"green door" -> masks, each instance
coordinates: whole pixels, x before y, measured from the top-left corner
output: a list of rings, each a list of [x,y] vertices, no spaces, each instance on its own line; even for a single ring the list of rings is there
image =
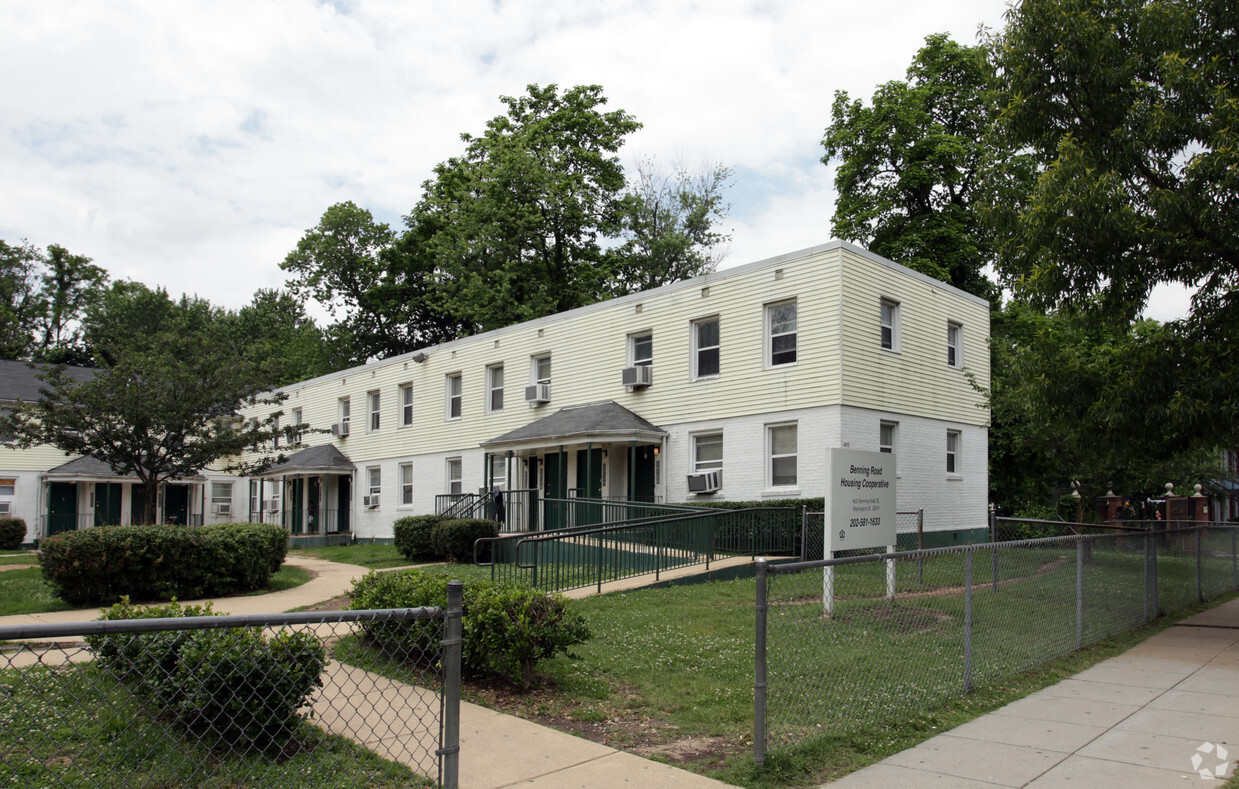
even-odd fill
[[[120,525],[123,485],[119,483],[95,483],[94,526]]]
[[[131,511],[130,522],[133,524],[149,524],[154,522],[152,517],[150,517],[146,511],[145,486],[140,484],[136,484],[131,487]]]
[[[634,500],[642,502],[655,502],[655,460],[654,447],[650,445],[635,447],[634,483],[633,494]]]
[[[290,529],[292,534],[302,534],[304,513],[303,497],[304,487],[304,478],[298,477],[293,479],[291,487],[291,502],[289,502],[290,514]]]
[[[350,531],[351,497],[351,478],[346,476],[340,476],[338,479],[338,519],[337,521],[338,531],[346,533]]]
[[[544,456],[543,463],[544,485],[544,518],[545,528],[552,530],[564,528],[567,524],[565,505],[562,501],[554,501],[564,499],[566,494],[565,480],[561,471],[561,457],[557,452]]]
[[[581,497],[589,499],[600,499],[602,492],[602,449],[577,450],[576,486]],[[588,504],[577,507],[575,526],[595,525],[602,522],[602,513],[601,506],[597,504]]]
[[[188,521],[189,505],[189,485],[167,485],[164,489],[164,517],[163,522],[167,524],[186,525]]]
[[[319,533],[324,530],[322,523],[323,519],[320,511],[321,499],[321,477],[308,477],[307,514],[307,532],[313,534]]]
[[[48,537],[61,532],[77,530],[77,483],[59,482],[51,482],[49,488],[48,515]]]

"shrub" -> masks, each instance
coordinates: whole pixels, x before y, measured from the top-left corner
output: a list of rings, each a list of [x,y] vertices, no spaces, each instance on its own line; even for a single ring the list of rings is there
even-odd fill
[[[587,640],[591,636],[583,616],[571,610],[565,598],[522,587],[502,586],[480,580],[464,586],[462,665],[467,672],[499,674],[528,691],[532,684],[537,661],[549,658]],[[428,606],[447,607],[447,582],[441,577],[416,571],[371,573],[353,583],[351,608],[355,610]],[[437,653],[440,624],[436,621],[362,622],[364,641],[390,654],[403,655],[405,660],[419,661]]]
[[[444,556],[453,562],[470,563],[474,560],[474,544],[477,539],[495,537],[498,533],[498,524],[494,521],[479,519],[450,519],[438,522],[433,528],[431,537],[433,549],[436,555]],[[488,555],[480,555],[479,559],[485,561]]]
[[[20,518],[0,518],[0,550],[14,550],[20,548],[26,536],[27,526],[24,520]]]
[[[92,636],[86,637],[99,664],[172,712],[180,723],[190,729],[220,737],[242,747],[275,746],[292,734],[300,718],[298,711],[314,688],[323,686],[320,675],[326,663],[325,648],[310,632],[285,632],[267,640],[258,628],[232,628]],[[127,599],[103,612],[101,620],[118,620],[212,615],[211,605],[183,607],[178,604],[143,608],[132,606]]]
[[[443,520],[441,515],[423,515],[400,518],[393,523],[394,535],[394,543],[399,553],[407,559],[432,558],[436,556],[432,538],[433,528]]]
[[[230,594],[262,588],[283,561],[287,548],[287,536],[279,525],[242,523],[190,528],[179,526],[109,526],[59,534],[42,542],[40,556],[44,577],[51,583],[56,594],[74,606],[109,604],[124,595],[136,600],[187,598]]]

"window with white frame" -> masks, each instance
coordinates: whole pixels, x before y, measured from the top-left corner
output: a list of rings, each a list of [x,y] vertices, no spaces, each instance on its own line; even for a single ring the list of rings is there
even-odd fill
[[[797,424],[770,425],[767,429],[767,440],[769,456],[769,477],[768,482],[770,487],[787,487],[797,485],[798,480],[797,469]]]
[[[302,436],[300,427],[303,423],[303,410],[299,407],[291,409],[291,421],[294,431],[290,438],[290,444],[297,445],[301,444]]]
[[[694,448],[693,467],[694,472],[704,472],[714,470],[721,470],[723,463],[723,433],[716,433],[698,434],[693,437]]]
[[[883,298],[880,303],[881,339],[881,348],[897,352],[899,344],[898,330],[899,326],[899,303]]]
[[[948,366],[955,368],[962,367],[962,327],[959,323],[948,322],[947,331],[947,352]]]
[[[715,377],[719,375],[720,365],[720,344],[719,321],[718,317],[713,317],[696,321],[692,325],[693,357],[693,377],[697,379]]]
[[[502,455],[494,455],[490,457],[491,469],[491,481],[495,489],[506,489],[507,483],[507,458]]]
[[[630,366],[652,366],[652,332],[647,331],[629,335],[629,346]]]
[[[413,501],[413,467],[411,463],[405,463],[400,465],[401,488],[401,505],[412,505]]]
[[[371,432],[380,430],[381,420],[381,393],[377,391],[367,393],[368,411],[368,428]]]
[[[0,478],[0,496],[14,496],[17,482],[16,478]]]
[[[537,356],[531,358],[531,371],[532,383],[537,384],[551,384],[551,354],[546,354]]]
[[[0,517],[9,517],[11,514],[11,501],[0,501]]]
[[[400,412],[400,426],[405,427],[413,425],[413,387],[412,383],[407,383],[399,386],[398,392]]]
[[[452,495],[460,495],[462,492],[462,458],[448,458],[446,462],[448,493]]]
[[[960,474],[959,458],[960,446],[960,439],[961,435],[959,431],[947,430],[947,443],[946,470],[948,474]]]
[[[211,512],[218,514],[230,514],[231,510],[233,487],[233,482],[211,482]]]
[[[280,418],[279,414],[273,414],[271,417],[271,425],[272,435],[271,444],[273,448],[278,448],[280,444]]]
[[[769,367],[793,364],[797,361],[798,323],[798,303],[793,300],[766,306],[767,359]]]
[[[382,486],[381,477],[381,467],[368,467],[367,472],[368,488],[369,494],[372,498],[372,503],[377,504],[381,491]]]
[[[446,375],[446,419],[459,419],[462,414],[462,375],[458,373]]]
[[[494,413],[502,412],[504,408],[504,367],[501,363],[487,367],[487,413]]]
[[[885,421],[880,422],[879,437],[879,451],[883,453],[894,453],[896,450],[897,432],[897,422]]]
[[[340,435],[345,435],[349,432],[349,428],[351,419],[351,401],[349,397],[344,397],[339,400],[340,431]]]
[[[260,514],[263,508],[262,499],[262,482],[259,480],[250,480],[249,485],[249,511],[251,520],[262,518]]]

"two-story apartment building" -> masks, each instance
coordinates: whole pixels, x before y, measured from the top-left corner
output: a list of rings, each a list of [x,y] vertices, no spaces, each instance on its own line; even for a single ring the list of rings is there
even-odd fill
[[[899,509],[924,509],[927,530],[981,529],[986,525],[988,413],[969,376],[981,387],[989,386],[989,307],[986,301],[847,243],[835,242],[419,350],[284,387],[284,420],[332,432],[304,434],[286,463],[238,485],[233,510],[285,521],[295,532],[350,531],[357,538],[390,538],[395,518],[434,511],[435,496],[494,488],[531,488],[552,499],[571,495],[667,501],[768,500],[824,495],[830,446],[897,452]]]

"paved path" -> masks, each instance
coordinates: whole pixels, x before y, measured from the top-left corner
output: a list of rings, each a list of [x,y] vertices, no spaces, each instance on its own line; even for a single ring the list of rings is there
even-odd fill
[[[1121,789],[1223,786],[1226,781],[1198,775],[1197,768],[1230,777],[1239,755],[1239,600],[1233,600],[1184,620],[1125,652],[1059,683],[829,784],[830,789],[868,789],[872,787],[987,789],[998,787]],[[1200,754],[1199,766],[1192,764],[1200,746],[1215,746]],[[1218,760],[1216,745],[1226,749],[1226,758]]]

